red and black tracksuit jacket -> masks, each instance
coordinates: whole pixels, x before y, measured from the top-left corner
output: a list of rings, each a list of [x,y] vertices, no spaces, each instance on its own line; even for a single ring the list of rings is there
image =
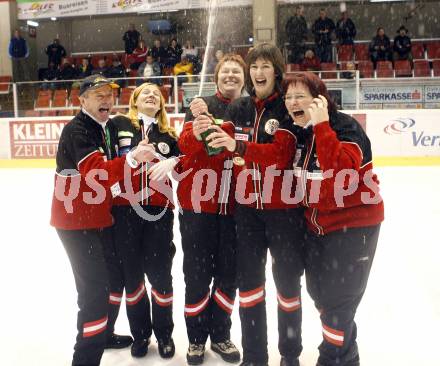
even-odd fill
[[[115,127],[110,119],[106,125],[106,130],[89,116],[80,111],[64,128],[60,137],[56,159],[55,187],[53,196],[51,214],[51,225],[59,229],[70,230],[88,229],[108,227],[112,225],[112,217],[110,212],[112,196],[119,193],[119,181],[124,179],[124,169],[130,172],[131,170],[124,158],[117,157],[117,137]]]
[[[330,114],[330,120],[305,129],[296,126],[296,132],[298,140],[294,164],[294,172],[300,189],[304,194],[302,203],[306,208],[305,214],[309,228],[319,235],[346,228],[371,226],[379,224],[384,218],[384,207],[382,199],[379,193],[379,181],[373,171],[371,144],[366,134],[356,120],[343,113],[338,112]]]
[[[231,154],[226,149],[221,153],[215,156],[208,156],[203,142],[196,139],[192,131],[194,117],[190,110],[186,113],[183,130],[180,135],[178,144],[180,149],[185,156],[182,158],[180,168],[183,173],[190,172],[179,183],[177,190],[177,194],[180,205],[183,209],[208,213],[229,214],[233,213],[234,193],[232,186],[232,167]],[[200,196],[205,196],[210,190],[215,189],[215,192],[209,200],[195,200],[200,203],[200,208],[194,207],[194,199],[193,195],[196,194],[193,190],[194,178],[199,171],[204,169],[210,169],[215,172],[216,176],[215,187],[206,187],[209,180],[207,176],[203,176],[203,181],[200,192]],[[224,98],[219,92],[212,96],[202,98],[207,104],[209,113],[213,115],[216,119],[224,120],[225,114],[231,100]],[[234,132],[233,123],[225,121],[220,127],[233,137]]]
[[[296,138],[292,130],[292,124],[287,117],[287,112],[282,97],[276,93],[264,100],[259,100],[255,97],[243,97],[231,104],[224,119],[233,122],[235,137],[237,144],[235,155],[241,156],[246,164],[242,166],[234,165],[234,176],[236,183],[236,195],[238,202],[259,209],[272,209],[293,208],[298,206],[297,204],[287,203],[282,198],[283,188],[284,170],[289,168],[295,151]],[[267,170],[271,166],[277,170],[281,171],[280,174]],[[239,202],[244,198],[246,202]]]
[[[136,200],[139,204],[144,205],[167,207],[170,209],[174,209],[171,183],[169,179],[165,179],[161,181],[152,181],[147,174],[148,168],[160,160],[156,157],[153,161],[146,163],[140,164],[138,168],[134,169],[129,181],[120,181],[122,194],[114,199],[113,205],[130,205],[130,201]],[[145,127],[142,121],[140,122],[141,128],[138,130],[133,126],[129,118],[122,116],[116,116],[113,120],[117,133],[119,152],[120,157],[126,154],[135,147],[146,137],[148,137],[148,141],[153,144],[157,153],[161,159],[165,158],[178,157],[180,154],[176,139],[166,132],[160,132],[158,124],[152,123],[149,127]],[[127,190],[127,185],[130,181],[131,187]]]

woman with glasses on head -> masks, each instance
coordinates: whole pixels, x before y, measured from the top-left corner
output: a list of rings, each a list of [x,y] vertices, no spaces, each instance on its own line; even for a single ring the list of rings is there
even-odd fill
[[[326,87],[322,80],[312,72],[291,74],[285,85],[285,103],[297,136],[297,148],[293,165],[298,184],[304,193],[302,204],[305,208],[305,217],[308,229],[304,246],[307,289],[320,313],[322,324],[323,340],[319,348],[318,366],[358,366],[360,363],[356,339],[357,332],[354,320],[357,308],[365,291],[379,235],[380,225],[384,218],[384,205],[379,193],[378,180],[373,171],[371,146],[368,137],[356,120],[346,114],[337,112],[335,104],[331,101]]]
[[[287,120],[287,113],[282,96],[281,80],[283,76],[284,62],[280,50],[273,45],[261,44],[250,51],[246,59],[246,86],[250,96],[241,98],[231,103],[224,118],[234,124],[234,139],[219,127],[215,127],[216,131],[208,136],[211,147],[223,147],[231,153],[235,164],[234,177],[236,184],[236,191],[235,195],[237,203],[234,216],[237,227],[237,263],[243,354],[243,366],[268,366],[266,303],[265,302],[265,279],[267,250],[269,249],[272,257],[272,270],[277,289],[279,348],[282,366],[299,366],[298,357],[302,351],[301,340],[301,313],[300,280],[303,270],[301,247],[303,231],[302,227],[303,215],[297,204],[290,199],[290,188],[293,176],[287,172],[295,150],[296,139]],[[287,180],[287,187],[282,183]]]
[[[169,123],[165,107],[165,101],[157,84],[145,83],[135,89],[130,99],[128,114],[116,116],[113,120],[118,132],[118,145],[119,155],[123,156],[141,141],[144,140],[154,147],[156,159],[149,163],[143,164],[131,163],[139,168],[132,174],[126,174],[121,184],[122,192],[114,201],[112,212],[115,220],[114,231],[116,247],[116,254],[121,258],[125,283],[121,284],[120,292],[112,294],[111,303],[118,307],[121,302],[123,289],[125,288],[127,313],[134,340],[131,350],[132,357],[144,357],[147,353],[151,335],[153,330],[158,343],[159,353],[162,358],[172,358],[175,352],[175,346],[172,338],[173,324],[172,312],[173,292],[171,271],[175,248],[173,241],[173,209],[171,185],[166,173],[174,167],[180,154],[177,144],[177,135]],[[151,285],[152,319],[150,319],[150,304],[144,281],[145,273]]]

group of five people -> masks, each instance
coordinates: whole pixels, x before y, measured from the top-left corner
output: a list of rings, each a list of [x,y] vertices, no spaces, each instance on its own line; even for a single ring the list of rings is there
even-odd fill
[[[130,346],[133,357],[145,357],[153,330],[162,358],[174,356],[172,304],[173,294],[171,270],[175,247],[173,243],[173,192],[168,174],[172,172],[178,181],[177,194],[182,242],[185,289],[185,318],[189,345],[186,357],[189,365],[203,364],[208,335],[213,350],[227,362],[240,362],[241,354],[230,339],[231,318],[237,287],[242,336],[243,366],[268,366],[268,350],[265,282],[267,250],[271,253],[273,275],[277,291],[280,366],[298,365],[302,349],[301,330],[301,277],[305,271],[307,289],[320,313],[323,336],[317,364],[321,366],[360,365],[354,317],[366,286],[383,218],[383,203],[378,191],[378,179],[373,173],[370,142],[362,128],[352,117],[337,111],[323,82],[313,73],[297,73],[283,81],[283,59],[278,47],[263,43],[253,49],[244,62],[239,55],[227,54],[215,69],[216,95],[194,99],[186,115],[182,133],[178,137],[168,121],[163,97],[155,84],[144,83],[133,91],[128,114],[110,119],[113,83],[101,77],[85,79],[80,90],[82,110],[63,130],[58,150],[51,223],[56,229],[70,259],[78,293],[78,333],[72,365],[99,365],[104,349]],[[114,326],[124,290],[130,329],[134,338],[114,335]],[[145,273],[151,285],[151,308],[144,281]]]

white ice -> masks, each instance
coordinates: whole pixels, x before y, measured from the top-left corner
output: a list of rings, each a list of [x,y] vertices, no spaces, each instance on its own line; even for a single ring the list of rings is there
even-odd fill
[[[440,167],[377,168],[386,209],[386,219],[382,227],[378,248],[368,287],[357,314],[358,336],[362,365],[373,366],[397,365],[402,366],[440,366],[439,348],[440,312],[440,242],[439,238],[440,212]],[[53,171],[49,169],[0,169],[0,214],[1,232],[0,272],[2,297],[0,316],[0,366],[70,366],[73,345],[76,333],[76,294],[71,268],[63,248],[53,228],[49,226],[50,205],[53,186]],[[128,349],[104,352],[101,366],[170,365],[185,365],[187,341],[183,315],[184,285],[183,281],[181,244],[176,220],[175,241],[177,252],[173,268],[175,297],[174,309],[176,356],[167,362],[160,359],[154,339],[145,359],[133,359]],[[318,314],[303,286],[303,340],[304,350],[301,356],[301,366],[315,366],[318,347],[321,340],[321,329]],[[280,365],[277,345],[276,296],[269,266],[267,272],[267,302],[270,366]],[[240,325],[236,305],[233,315],[232,339],[239,345],[241,340]],[[118,334],[128,334],[128,325],[123,307],[116,326]],[[225,365],[216,355],[207,351],[205,366]]]

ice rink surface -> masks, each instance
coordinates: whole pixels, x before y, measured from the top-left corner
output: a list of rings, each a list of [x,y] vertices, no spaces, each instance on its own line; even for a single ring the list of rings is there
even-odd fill
[[[440,296],[440,167],[388,167],[375,169],[381,182],[381,192],[385,200],[386,219],[382,226],[378,247],[367,290],[357,314],[358,338],[362,366],[439,366]],[[76,333],[76,294],[71,268],[63,248],[53,228],[49,226],[50,205],[53,186],[53,169],[0,169],[1,235],[0,275],[1,281],[0,342],[0,366],[70,366],[73,345]],[[154,337],[147,356],[142,359],[133,359],[128,349],[104,352],[101,366],[170,365],[186,365],[185,357],[187,341],[183,315],[184,291],[181,244],[176,219],[175,224],[175,241],[177,252],[174,262],[174,309],[176,356],[167,362],[159,358]],[[302,366],[315,366],[318,347],[321,340],[321,328],[318,314],[303,286],[303,352],[300,359]],[[267,302],[270,366],[279,365],[280,357],[277,348],[276,295],[269,265],[267,271]],[[232,340],[240,346],[241,332],[236,304],[233,314]],[[116,327],[118,334],[129,334],[124,307],[121,311]],[[209,350],[205,357],[205,366],[226,365]]]

